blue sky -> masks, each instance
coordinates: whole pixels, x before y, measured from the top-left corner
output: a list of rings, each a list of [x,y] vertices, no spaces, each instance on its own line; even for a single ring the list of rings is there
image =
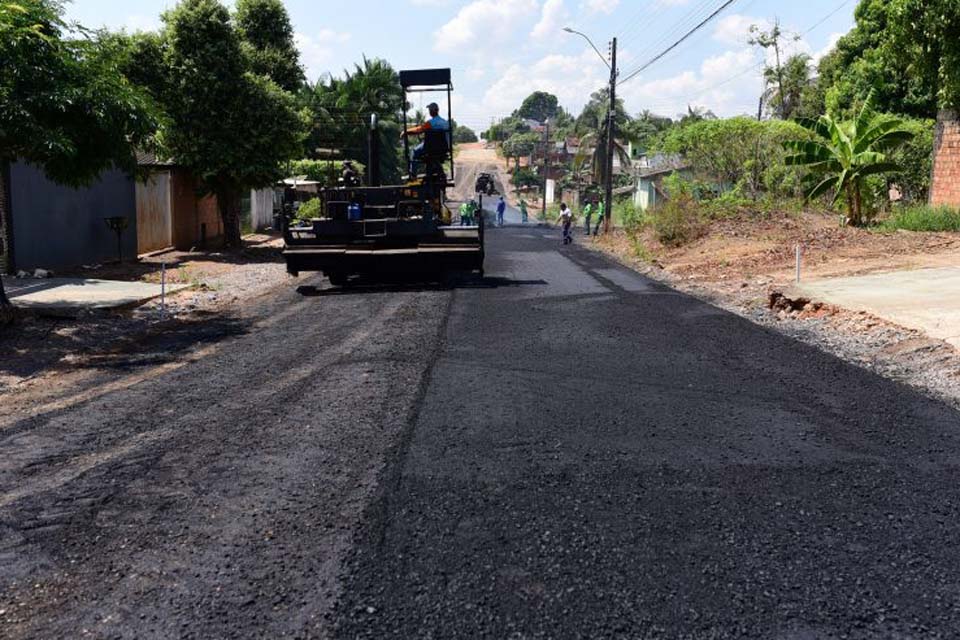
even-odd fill
[[[592,92],[605,84],[609,71],[581,37],[561,31],[565,25],[587,33],[605,55],[610,37],[619,36],[621,77],[669,46],[690,26],[722,4],[722,0],[415,0],[370,1],[286,0],[304,65],[311,80],[328,71],[337,75],[364,56],[386,58],[397,68],[452,67],[455,81],[454,118],[474,128],[485,128],[492,119],[508,115],[528,93],[540,89],[555,93],[567,109],[577,113]],[[684,111],[688,104],[705,106],[721,116],[755,112],[761,86],[759,71],[762,54],[747,43],[750,24],[769,24],[776,16],[784,29],[798,37],[787,44],[791,51],[804,51],[816,58],[829,50],[838,37],[851,29],[856,0],[737,0],[720,16],[672,53],[620,88],[631,114],[646,108],[670,117]],[[104,26],[132,30],[158,28],[160,12],[176,4],[174,0],[76,0],[67,7],[68,17],[90,27]]]

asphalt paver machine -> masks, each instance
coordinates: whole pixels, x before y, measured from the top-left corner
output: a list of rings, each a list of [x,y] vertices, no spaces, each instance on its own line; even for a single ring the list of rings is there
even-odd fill
[[[423,279],[441,279],[452,271],[469,271],[483,273],[484,247],[483,225],[451,226],[452,214],[446,204],[446,189],[454,186],[452,131],[427,131],[424,135],[422,153],[401,185],[381,185],[379,178],[379,141],[376,119],[371,117],[366,186],[344,186],[320,189],[321,213],[318,218],[295,224],[288,220],[284,224],[285,247],[283,253],[289,273],[295,276],[308,271],[321,271],[337,286],[347,285],[352,275],[365,275]],[[450,69],[402,70],[399,76],[403,92],[403,127],[407,128],[407,95],[414,92],[446,92],[447,121],[451,122],[451,96],[453,89]],[[404,136],[405,161],[410,159],[410,141]]]

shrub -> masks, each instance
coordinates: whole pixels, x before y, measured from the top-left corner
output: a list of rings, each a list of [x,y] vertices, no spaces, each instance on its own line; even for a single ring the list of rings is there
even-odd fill
[[[660,150],[673,154],[682,154],[698,175],[708,178],[719,186],[720,191],[728,191],[740,185],[744,192],[754,197],[765,190],[778,195],[794,196],[799,188],[803,170],[785,165],[786,153],[782,145],[787,140],[810,137],[808,133],[795,122],[777,120],[759,121],[745,116],[719,120],[704,120],[671,129],[663,139]]]
[[[302,203],[298,209],[296,215],[297,220],[309,221],[310,219],[321,217],[322,208],[320,198],[313,198]]]
[[[631,198],[626,200],[616,201],[614,207],[614,223],[622,225],[630,234],[637,231],[645,225],[646,221],[644,213],[641,209],[637,207]]]
[[[960,210],[944,207],[933,207],[925,205],[896,206],[890,216],[879,225],[881,229],[891,231],[899,229],[922,232],[960,232]]]
[[[291,162],[289,170],[290,176],[305,176],[308,180],[320,182],[328,186],[335,186],[342,174],[343,161],[335,161],[303,159]],[[354,167],[362,177],[366,167],[362,163],[351,161]]]
[[[679,193],[674,195],[668,200],[653,208],[650,215],[650,219],[655,235],[661,243],[670,246],[680,246],[689,242],[696,238],[699,230],[699,216],[697,206],[692,196],[687,193]]]
[[[931,184],[934,139],[936,123],[932,120],[904,119],[902,128],[912,133],[914,137],[887,155],[889,159],[901,169],[888,175],[890,182],[899,188],[905,202],[923,202],[927,200]]]

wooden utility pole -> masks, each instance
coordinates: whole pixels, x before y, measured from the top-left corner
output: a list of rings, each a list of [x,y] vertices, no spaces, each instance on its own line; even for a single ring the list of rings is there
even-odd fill
[[[612,227],[613,209],[613,174],[616,127],[615,119],[616,107],[617,60],[617,38],[614,37],[611,44],[611,64],[609,93],[610,97],[610,104],[608,113],[607,132],[607,146],[604,215],[604,230],[607,234]]]

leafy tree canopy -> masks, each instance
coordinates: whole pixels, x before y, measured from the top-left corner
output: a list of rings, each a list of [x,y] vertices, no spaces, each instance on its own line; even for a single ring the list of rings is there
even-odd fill
[[[0,5],[0,114],[0,163],[20,158],[41,166],[52,180],[77,187],[90,183],[104,170],[113,166],[133,171],[135,164],[132,144],[146,145],[150,140],[157,124],[148,97],[126,80],[119,70],[120,57],[116,47],[94,34],[71,40],[64,38],[60,4],[49,0],[35,0],[19,4],[5,2]]]
[[[384,183],[394,183],[400,179],[402,163],[401,148],[398,144],[401,116],[404,105],[397,72],[385,60],[364,58],[361,63],[355,65],[353,70],[345,70],[342,77],[325,76],[300,91],[299,100],[311,113],[312,123],[306,150],[308,157],[316,156],[319,150],[336,150],[346,157],[360,158],[369,164],[367,136],[371,113],[377,115],[380,140],[380,158],[379,173]]]
[[[930,59],[924,56],[928,37],[922,27],[908,29],[905,25],[917,23],[913,15],[902,15],[911,4],[905,0],[861,0],[855,11],[856,26],[840,39],[833,51],[821,59],[818,68],[818,79],[804,94],[798,115],[816,117],[826,112],[852,117],[873,90],[878,110],[924,118],[933,117],[936,112],[936,74],[927,69],[921,73],[917,67],[920,61]],[[955,3],[946,2],[956,8]]]
[[[255,74],[267,76],[286,91],[296,91],[304,81],[304,74],[299,62],[299,55],[294,40],[294,33],[289,17],[281,0],[238,0],[236,6],[236,23],[244,51],[249,59],[250,70]]]
[[[162,145],[166,154],[192,170],[204,188],[217,195],[228,245],[239,245],[239,194],[245,189],[261,187],[272,183],[282,175],[281,163],[299,154],[306,125],[305,116],[297,111],[294,97],[268,77],[249,72],[239,33],[235,30],[228,10],[216,0],[183,0],[177,7],[163,15],[166,43],[163,59],[168,81],[160,99],[168,121],[162,132]]]
[[[454,131],[453,138],[454,143],[473,143],[478,142],[478,137],[474,131],[469,127],[465,125],[455,124],[453,131]]]
[[[901,57],[911,64],[910,69],[918,71],[922,82],[928,85],[936,97],[938,107],[960,111],[960,4],[955,0],[892,0],[889,4],[890,23],[894,32],[893,45]],[[918,54],[915,59],[904,52]]]
[[[555,119],[560,111],[559,102],[558,98],[554,95],[543,91],[536,91],[526,98],[514,115],[520,118],[530,119],[539,122],[544,122],[549,119]]]

